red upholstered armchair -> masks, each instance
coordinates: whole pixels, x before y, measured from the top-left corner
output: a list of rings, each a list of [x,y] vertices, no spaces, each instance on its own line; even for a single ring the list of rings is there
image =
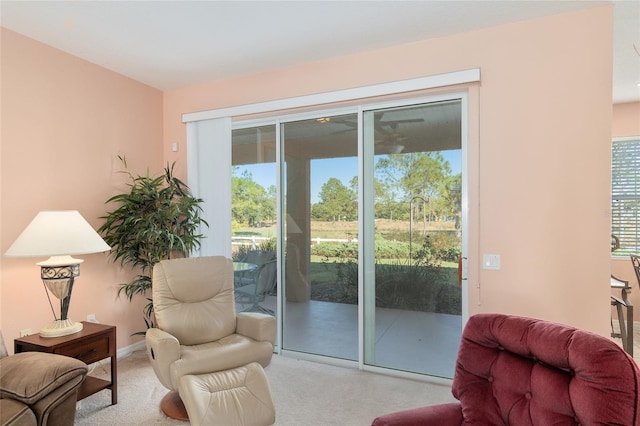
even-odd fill
[[[384,415],[374,420],[373,426],[426,425],[598,425],[640,425],[640,371],[636,363],[617,344],[602,336],[563,325],[534,319],[496,314],[479,314],[470,318],[464,330],[452,386],[452,394],[459,402],[426,407]]]

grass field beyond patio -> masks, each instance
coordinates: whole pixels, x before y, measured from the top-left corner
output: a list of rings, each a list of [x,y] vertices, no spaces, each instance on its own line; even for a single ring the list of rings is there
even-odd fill
[[[376,246],[390,246],[393,253],[388,256],[395,256],[376,260],[376,306],[381,307],[439,313],[460,314],[461,308],[461,293],[458,281],[458,263],[453,261],[434,258],[425,264],[414,259],[422,244],[415,240],[412,245],[408,234],[409,224],[405,221],[378,220],[376,224]],[[312,300],[339,303],[358,304],[357,284],[358,280],[357,267],[353,249],[354,242],[351,249],[341,254],[311,255],[310,276]],[[311,221],[311,240],[324,239],[342,240],[343,242],[312,244],[312,252],[319,252],[346,249],[347,242],[357,239],[357,222],[325,222]],[[455,248],[451,244],[459,245],[459,239],[455,237],[456,233],[451,222],[429,223],[426,230],[421,229],[422,225],[413,230],[414,235],[424,241],[424,232],[432,234],[431,249],[445,255],[453,250],[449,257],[457,257]],[[261,227],[236,229],[233,236],[247,238],[256,237],[256,241],[242,240],[246,244],[253,244],[256,249],[267,239],[275,240],[276,230],[275,225]],[[409,258],[412,248],[414,260],[410,262]]]
[[[331,222],[315,221],[311,220],[311,239],[318,238],[327,238],[346,239],[357,238],[358,230],[358,221],[341,221]],[[375,229],[376,233],[386,234],[391,233],[408,233],[410,228],[408,221],[393,220],[385,219],[377,219],[375,223]],[[252,236],[274,238],[276,237],[276,224],[272,223],[259,227],[252,227],[242,226],[233,230],[233,236]],[[430,222],[426,224],[426,228],[424,228],[422,223],[414,224],[413,232],[416,233],[428,231],[454,231],[454,223],[447,221],[445,222]]]

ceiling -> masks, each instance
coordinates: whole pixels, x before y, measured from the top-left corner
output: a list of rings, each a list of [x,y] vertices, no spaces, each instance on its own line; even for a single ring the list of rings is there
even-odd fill
[[[598,6],[611,2],[594,0],[546,1],[501,0],[497,1],[193,1],[4,1],[0,1],[0,22],[2,26],[159,89],[166,90],[242,75],[262,72],[302,63],[523,20]],[[640,101],[640,55],[633,48],[640,50],[640,0],[616,0],[614,12],[614,65],[613,102]]]

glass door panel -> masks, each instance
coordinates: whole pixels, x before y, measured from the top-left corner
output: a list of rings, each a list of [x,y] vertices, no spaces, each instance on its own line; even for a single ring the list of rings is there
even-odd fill
[[[275,125],[262,126],[236,129],[232,131],[232,257],[234,261],[234,283],[236,311],[261,312],[276,316],[277,311],[277,227],[276,208],[277,202],[276,185],[277,181],[276,160],[276,138]]]
[[[357,150],[357,114],[346,114],[281,123],[281,136],[283,149],[284,239],[285,249],[283,295],[283,349],[349,360],[358,360],[358,208],[357,177],[358,173]]]
[[[458,270],[462,241],[461,217],[462,147],[461,100],[448,101],[364,111],[364,171],[374,174],[364,179],[370,183],[370,197],[365,196],[365,237],[369,236],[367,246],[373,241],[373,250],[363,250],[365,268],[364,289],[365,295],[364,364],[442,377],[452,377],[461,333],[461,288]]]

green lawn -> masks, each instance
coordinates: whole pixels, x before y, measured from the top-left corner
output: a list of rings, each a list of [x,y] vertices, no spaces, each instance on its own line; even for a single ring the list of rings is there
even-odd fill
[[[385,300],[378,301],[380,306],[456,314],[460,313],[460,300],[461,296],[458,278],[457,264],[450,263],[443,266],[437,283],[430,282],[421,284],[417,282],[406,282],[411,278],[402,278],[411,276],[409,266],[395,266],[391,263],[387,264],[393,268],[391,276],[399,278],[393,283],[388,284],[389,274],[382,278],[382,288],[376,290]],[[310,272],[311,284],[311,299],[315,300],[342,303],[355,303],[354,297],[355,283],[351,283],[351,287],[338,282],[338,264],[331,262],[324,262],[317,257],[312,259]]]

